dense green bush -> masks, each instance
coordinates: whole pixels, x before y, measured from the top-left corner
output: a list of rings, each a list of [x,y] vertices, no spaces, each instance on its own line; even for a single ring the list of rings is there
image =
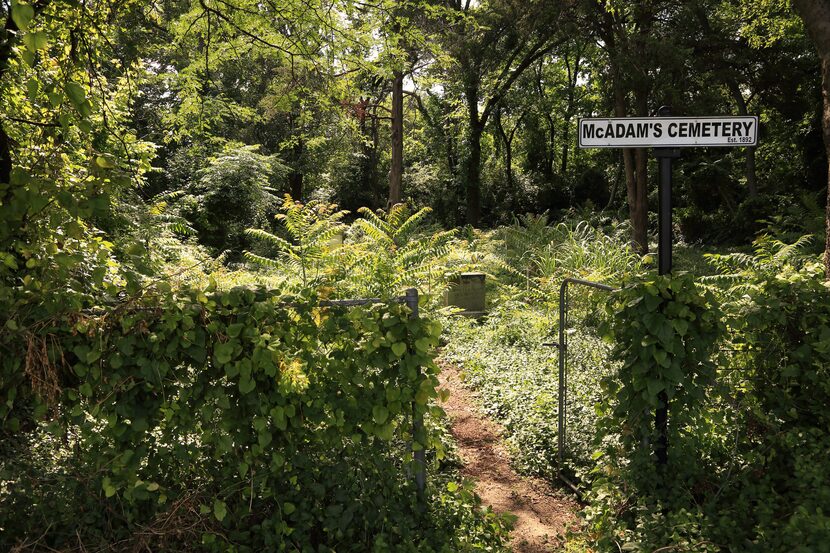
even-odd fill
[[[268,219],[276,212],[278,200],[270,191],[274,182],[289,171],[276,156],[268,156],[258,153],[259,146],[246,146],[230,145],[216,156],[207,160],[207,165],[199,170],[198,177],[188,185],[187,196],[182,199],[182,212],[198,232],[200,242],[218,252],[232,250],[234,256],[239,257],[248,244],[244,234],[245,229],[268,224]]]
[[[825,551],[830,537],[830,481],[826,457],[830,436],[827,411],[830,362],[830,290],[821,277],[821,264],[797,255],[798,244],[785,244],[766,237],[756,242],[756,255],[736,254],[712,257],[724,274],[708,281],[720,283],[718,290],[728,331],[721,341],[722,353],[708,358],[719,363],[716,371],[703,353],[712,349],[712,337],[700,333],[693,372],[684,371],[683,394],[689,399],[680,411],[675,397],[670,416],[669,463],[667,472],[657,471],[646,447],[644,456],[637,453],[637,434],[620,425],[622,411],[633,413],[634,420],[643,419],[636,403],[623,410],[628,393],[608,396],[619,408],[605,429],[616,436],[594,470],[587,517],[587,536],[603,551],[651,551],[660,547],[696,551]],[[618,321],[624,338],[648,321],[650,310],[637,317],[636,309],[651,296],[645,289],[641,300],[627,308],[631,318]],[[651,398],[658,389],[648,390],[650,370],[636,372],[636,360],[612,391],[629,387],[636,395],[635,376],[646,379],[641,388]],[[690,328],[716,316],[708,301],[700,303]],[[646,355],[649,340],[628,340],[629,347],[618,350]],[[660,364],[655,348],[645,369]],[[630,444],[629,453],[621,454],[615,443]],[[661,382],[671,371],[659,374]]]
[[[436,370],[430,355],[441,328],[427,319],[411,319],[405,306],[384,304],[352,308],[321,308],[313,293],[292,298],[239,287],[223,293],[197,289],[173,291],[163,287],[102,312],[74,312],[30,325],[20,315],[6,319],[2,335],[2,405],[3,461],[0,467],[0,549],[37,540],[39,545],[52,548],[91,547],[257,551],[265,550],[452,551],[486,545],[497,548],[504,531],[501,519],[477,515],[470,495],[437,490],[433,501],[419,503],[411,479],[412,457],[407,443],[441,453],[441,444],[431,431],[411,435],[412,413],[441,415],[428,401],[435,396]]]
[[[611,322],[608,328],[610,341],[615,344],[614,355],[621,364],[619,371],[603,382],[607,417],[605,431],[620,435],[629,455],[636,450],[643,454],[641,443],[655,443],[654,414],[659,407],[671,408],[670,442],[673,448],[687,454],[682,446],[684,429],[697,423],[708,387],[715,381],[715,366],[713,354],[723,331],[720,312],[711,293],[701,293],[690,275],[675,276],[658,276],[627,286],[613,295],[613,300],[607,304]],[[665,395],[665,400],[658,399],[661,393]]]

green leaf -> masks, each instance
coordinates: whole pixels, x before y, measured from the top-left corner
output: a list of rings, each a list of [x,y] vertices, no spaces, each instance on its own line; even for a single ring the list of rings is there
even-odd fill
[[[389,413],[387,408],[383,406],[374,406],[372,410],[373,415],[373,419],[376,424],[381,425],[387,421]]]
[[[376,427],[375,432],[376,435],[383,440],[389,441],[393,438],[394,430],[394,426],[391,422],[384,425]]]
[[[223,343],[219,343],[214,346],[214,354],[216,362],[220,365],[223,365],[229,362],[233,357],[233,352],[234,348],[232,342],[227,342]]]
[[[428,352],[431,344],[431,340],[427,338],[420,338],[415,341],[415,346],[418,351],[424,353]]]
[[[17,27],[22,31],[26,31],[35,15],[33,7],[29,4],[13,3],[11,9],[11,13],[12,19]]]
[[[38,79],[33,77],[28,80],[26,84],[27,88],[28,97],[30,101],[34,102],[40,89],[40,84]]]
[[[235,323],[227,326],[227,333],[229,337],[234,338],[238,337],[244,328],[246,326],[242,323]]]
[[[689,326],[689,322],[684,319],[675,319],[671,322],[676,332],[681,336],[685,336],[688,330]]]
[[[32,52],[45,49],[48,45],[46,34],[42,31],[38,31],[33,33],[28,33],[22,37],[23,42],[27,49]]]
[[[225,502],[218,499],[215,499],[213,505],[213,513],[215,517],[219,522],[223,521],[226,516],[227,512],[227,506]]]
[[[112,483],[110,477],[105,477],[102,482],[102,488],[104,492],[106,497],[109,498],[113,496],[117,491],[115,487]]]
[[[80,111],[86,99],[86,93],[83,86],[73,81],[68,81],[65,85],[64,89],[71,102]]]
[[[650,396],[655,397],[662,391],[666,388],[660,380],[652,379],[647,380],[647,389]]]
[[[267,447],[273,440],[272,432],[266,431],[259,432],[257,437],[258,443],[263,449]]]
[[[101,355],[101,351],[97,349],[93,349],[86,353],[85,359],[87,364],[91,364],[100,359]]]
[[[296,511],[296,507],[293,503],[289,502],[285,502],[283,505],[283,511],[285,515],[289,515]]]
[[[2,256],[4,264],[8,267],[14,270],[18,270],[18,266],[15,258],[13,255],[0,252],[0,256]]]
[[[407,347],[404,342],[397,342],[392,344],[391,348],[394,354],[398,357],[402,357],[406,351]]]
[[[256,381],[249,376],[240,379],[239,384],[239,389],[242,394],[247,394],[254,390],[256,386]]]
[[[111,169],[116,167],[117,165],[111,161],[111,160],[104,156],[97,156],[95,160],[97,165],[102,168],[107,169]]]
[[[648,311],[653,311],[657,309],[662,302],[662,297],[655,295],[646,295],[645,298],[645,304]]]
[[[673,363],[663,370],[663,374],[664,378],[670,381],[678,384],[682,382],[684,377],[683,371],[682,371],[677,363]]]
[[[35,54],[31,50],[27,49],[21,52],[21,56],[25,63],[30,67],[35,67],[35,60],[36,62]]]

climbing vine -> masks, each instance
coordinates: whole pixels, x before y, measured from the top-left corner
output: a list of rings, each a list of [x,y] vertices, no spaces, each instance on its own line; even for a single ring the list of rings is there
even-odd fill
[[[711,294],[702,291],[688,274],[675,276],[658,276],[627,286],[615,295],[615,299],[608,307],[611,322],[607,329],[607,335],[615,344],[614,355],[622,362],[619,374],[604,380],[603,384],[608,400],[607,421],[609,429],[623,427],[623,440],[628,447],[654,439],[654,413],[659,404],[658,395],[664,392],[671,405],[671,426],[679,431],[696,416],[705,398],[707,387],[714,383],[716,367],[713,357],[714,348],[723,331],[722,316]]]
[[[204,545],[223,550],[237,542],[256,548],[285,548],[290,544],[349,542],[367,548],[377,536],[393,543],[417,528],[415,493],[409,482],[413,447],[440,451],[440,444],[429,429],[412,436],[411,416],[441,409],[427,405],[438,385],[432,355],[441,328],[433,321],[411,317],[406,305],[380,304],[358,307],[324,307],[312,291],[291,297],[241,287],[227,291],[163,288],[105,311],[71,313],[33,327],[12,318],[6,321],[0,345],[3,349],[0,419],[5,437],[19,440],[39,424],[47,424],[49,434],[71,443],[84,477],[62,483],[92,502],[84,508],[95,521],[86,528],[109,529],[100,539],[113,540],[145,527],[158,529],[159,520],[176,515]],[[22,488],[5,499],[3,510],[17,515],[5,523],[9,538],[31,533],[34,526],[62,519]],[[70,537],[51,531],[54,546]]]

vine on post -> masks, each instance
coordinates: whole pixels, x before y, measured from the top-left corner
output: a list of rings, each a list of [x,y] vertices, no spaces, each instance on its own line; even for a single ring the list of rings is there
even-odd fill
[[[688,274],[657,276],[625,287],[615,295],[608,307],[610,319],[606,334],[615,344],[614,355],[622,362],[618,375],[604,379],[603,384],[607,398],[605,428],[616,431],[622,428],[622,444],[627,453],[648,453],[645,444],[653,443],[657,438],[653,424],[655,411],[660,406],[658,396],[664,393],[670,405],[669,426],[670,445],[682,436],[684,427],[693,424],[705,400],[707,388],[715,381],[716,366],[712,358],[716,345],[724,330],[721,313],[712,295],[701,290]]]
[[[384,528],[388,539],[404,540],[417,534],[415,487],[405,476],[415,468],[411,449],[440,451],[440,441],[431,428],[420,427],[413,437],[411,417],[441,411],[428,403],[437,396],[437,368],[432,359],[441,325],[427,319],[410,317],[410,308],[399,304],[375,304],[356,307],[322,306],[314,291],[291,297],[248,288],[218,291],[195,288],[175,291],[166,285],[110,310],[56,316],[48,326],[27,327],[25,321],[6,323],[0,347],[28,364],[29,370],[3,366],[4,373],[15,370],[19,377],[0,379],[0,434],[11,437],[33,431],[51,418],[49,432],[74,444],[74,463],[85,477],[66,481],[77,488],[72,495],[88,499],[86,529],[108,529],[101,541],[120,539],[142,527],[157,533],[159,542],[170,539],[160,521],[173,516],[209,549],[226,550],[234,543],[247,543],[255,550],[276,550],[290,544],[347,542],[369,547],[363,540]],[[17,512],[47,515],[21,487]],[[5,525],[10,534],[26,535],[33,521],[24,516]],[[45,389],[37,375],[52,375],[52,385]]]

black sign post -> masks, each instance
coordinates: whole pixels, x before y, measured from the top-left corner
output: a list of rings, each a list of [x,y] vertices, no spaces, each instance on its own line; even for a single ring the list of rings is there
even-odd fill
[[[652,148],[659,165],[658,258],[658,274],[668,276],[672,271],[672,161],[680,156],[682,147],[751,147],[757,145],[759,120],[757,116],[742,116],[672,117],[670,107],[665,105],[657,111],[657,117],[607,118],[580,118],[578,128],[579,148]],[[666,465],[668,445],[668,396],[666,390],[658,394],[658,406],[655,413],[655,426],[657,437],[654,450],[659,465]]]
[[[658,193],[659,199],[658,222],[658,275],[669,275],[672,270],[672,247],[673,243],[672,228],[672,164],[673,160],[680,157],[682,151],[678,148],[654,148],[653,153],[659,164],[659,176]],[[657,435],[657,441],[655,445],[655,454],[659,465],[667,464],[668,434],[668,396],[665,390],[658,393],[658,406],[655,413],[655,427]],[[658,110],[658,117],[670,117],[670,107],[664,106]]]

